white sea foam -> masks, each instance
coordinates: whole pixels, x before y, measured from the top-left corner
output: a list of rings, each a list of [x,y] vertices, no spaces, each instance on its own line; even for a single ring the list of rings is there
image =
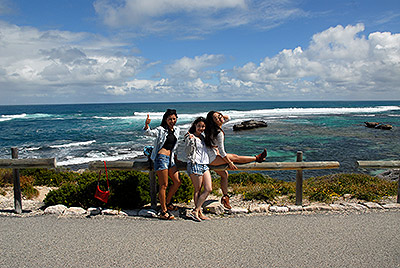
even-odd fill
[[[0,120],[0,122],[5,121],[7,121],[17,119],[34,119],[39,118],[50,117],[53,115],[40,113],[31,114],[21,113],[23,114],[7,115],[1,115]]]
[[[89,145],[96,142],[96,140],[92,140],[90,141],[80,142],[76,142],[64,144],[58,145],[52,145],[48,147],[52,148],[66,148],[71,147],[84,146]]]
[[[139,118],[144,120],[147,116],[149,114],[150,119],[152,119],[161,120],[164,114],[164,112],[135,112],[134,115],[137,120]],[[196,118],[200,116],[206,117],[207,112],[202,113],[186,114],[182,114],[177,111],[178,113],[178,118],[185,119],[189,119]]]
[[[23,148],[27,151],[35,151],[40,150],[41,147],[29,147],[27,148]]]
[[[24,114],[12,115],[1,115],[0,120],[0,122],[5,121],[7,121],[15,119],[19,119],[23,118],[27,116],[27,114],[23,113]]]
[[[92,161],[113,161],[131,159],[135,158],[141,155],[143,155],[143,151],[134,151],[127,154],[125,152],[124,154],[108,155],[104,152],[99,152],[95,151],[97,152],[89,152],[83,157],[71,157],[65,160],[57,162],[57,165],[62,166],[84,164],[88,163]]]
[[[390,111],[400,110],[400,106],[379,106],[375,107],[371,107],[349,108],[284,108],[266,109],[245,111],[241,111],[231,110],[221,112],[227,114],[233,118],[244,118],[256,116],[264,117],[275,116],[283,116],[287,117],[291,116],[314,115],[350,114],[354,114],[365,113],[369,114],[372,113],[376,113]]]
[[[383,112],[400,110],[400,106],[378,106],[374,107],[347,108],[342,107],[332,108],[285,108],[263,109],[243,111],[235,110],[226,110],[221,112],[228,115],[233,119],[238,119],[260,117],[267,117],[275,119],[280,118],[296,118],[300,116],[314,115],[353,114],[373,114]],[[128,118],[133,119],[140,119],[144,120],[149,113],[151,119],[161,120],[164,113],[162,112],[135,112],[134,116],[124,117],[115,117],[110,119],[124,119]],[[178,118],[183,119],[193,119],[201,116],[205,117],[207,113],[182,114],[178,112]]]

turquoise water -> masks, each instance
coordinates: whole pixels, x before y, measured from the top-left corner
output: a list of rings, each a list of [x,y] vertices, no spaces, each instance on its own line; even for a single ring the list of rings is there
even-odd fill
[[[171,103],[88,104],[63,105],[0,106],[0,158],[10,158],[10,147],[20,147],[19,158],[39,158],[56,157],[58,164],[75,169],[85,167],[89,161],[100,160],[129,160],[143,157],[142,152],[143,147],[152,143],[152,139],[143,135],[141,131],[147,112],[152,119],[151,127],[159,126],[164,111],[168,108],[176,108],[178,113],[178,124],[184,132],[189,128],[191,122],[198,116],[205,116],[209,110],[222,111],[230,116],[231,120],[223,126],[226,136],[226,148],[228,152],[245,155],[254,155],[260,152],[264,147],[268,149],[268,161],[295,161],[297,151],[304,151],[304,161],[341,161],[341,169],[325,171],[305,171],[305,177],[335,172],[349,172],[356,171],[355,160],[398,160],[400,149],[399,139],[400,135],[400,101],[378,102],[221,102]],[[237,132],[232,131],[233,124],[250,119],[265,120],[268,124],[268,128]],[[391,131],[364,128],[364,121],[383,122],[395,126]],[[266,172],[272,176],[287,180],[295,178],[295,171]],[[182,140],[179,151],[180,158],[184,157]]]

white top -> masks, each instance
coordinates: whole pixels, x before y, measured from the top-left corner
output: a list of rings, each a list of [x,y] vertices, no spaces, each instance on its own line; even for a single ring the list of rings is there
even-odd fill
[[[213,147],[209,148],[208,149],[208,153],[210,161],[210,163],[215,160],[216,156],[219,155],[223,158],[226,157],[227,154],[224,148],[224,135],[223,131],[220,131],[213,141]]]
[[[205,144],[204,140],[197,137],[193,137],[195,138],[196,146],[196,150],[194,156],[194,162],[198,164],[209,164],[209,158],[206,145]]]
[[[186,134],[185,136],[186,154],[187,152],[188,161],[199,164],[210,164],[207,148],[204,141],[204,137],[202,135],[201,138],[200,138],[193,135]]]

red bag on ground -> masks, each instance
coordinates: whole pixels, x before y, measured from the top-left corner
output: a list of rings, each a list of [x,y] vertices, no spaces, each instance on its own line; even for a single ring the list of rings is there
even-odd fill
[[[107,186],[108,187],[107,191],[102,191],[99,186],[100,178],[101,174],[101,170],[99,173],[98,183],[97,186],[96,191],[94,197],[106,203],[108,202],[108,198],[110,194],[110,192],[108,176],[106,165],[106,163],[104,160],[105,172],[106,172]]]

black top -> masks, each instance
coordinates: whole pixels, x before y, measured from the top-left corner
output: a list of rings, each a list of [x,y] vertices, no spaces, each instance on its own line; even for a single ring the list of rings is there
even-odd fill
[[[167,150],[172,150],[174,148],[175,144],[177,141],[177,139],[174,134],[174,131],[168,129],[168,134],[164,143],[163,148]]]

